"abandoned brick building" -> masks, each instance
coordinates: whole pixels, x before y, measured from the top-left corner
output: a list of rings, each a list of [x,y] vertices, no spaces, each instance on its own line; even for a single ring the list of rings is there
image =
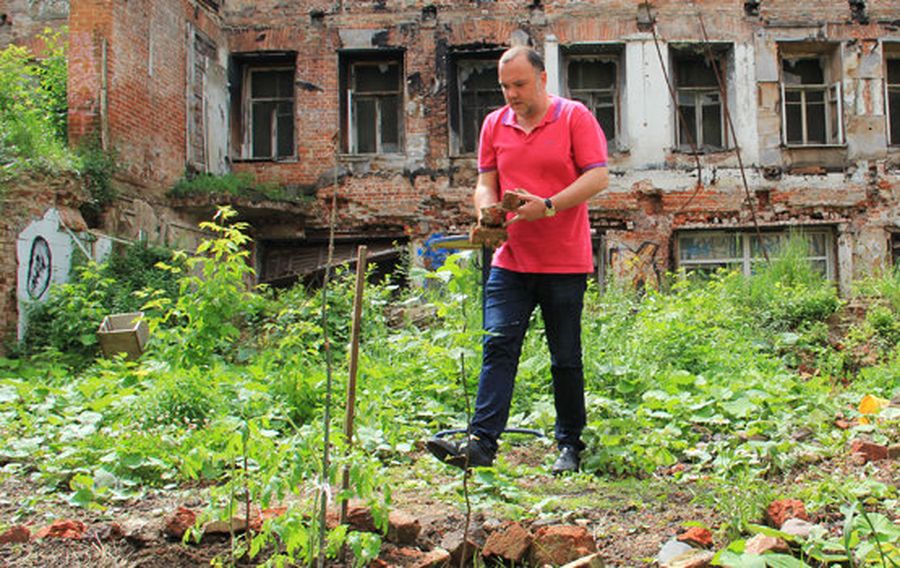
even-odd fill
[[[597,114],[610,142],[610,188],[591,202],[598,275],[614,273],[651,285],[668,269],[737,266],[747,271],[761,258],[761,241],[769,246],[794,229],[809,237],[809,259],[846,291],[854,277],[887,269],[900,257],[900,7],[896,0],[658,0],[648,3],[631,0],[303,0],[77,0],[48,2],[12,0],[31,16],[4,15],[0,38],[9,41],[20,22],[38,27],[40,6],[52,5],[57,24],[62,9],[69,36],[69,136],[73,144],[93,135],[119,155],[121,199],[100,221],[106,233],[182,246],[195,237],[196,221],[209,218],[219,200],[206,197],[172,198],[165,194],[179,178],[197,173],[250,172],[263,182],[278,182],[293,199],[286,201],[227,198],[252,225],[259,280],[286,283],[321,265],[329,224],[331,198],[335,191],[338,253],[347,256],[355,244],[366,243],[378,254],[389,255],[397,243],[419,244],[434,234],[464,233],[471,221],[470,196],[476,174],[475,151],[481,118],[503,102],[496,77],[496,58],[507,45],[530,43],[546,57],[549,91],[582,100]]]

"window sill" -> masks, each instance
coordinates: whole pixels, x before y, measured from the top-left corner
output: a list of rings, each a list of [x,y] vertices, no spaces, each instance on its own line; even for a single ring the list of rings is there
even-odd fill
[[[263,157],[241,157],[231,158],[231,163],[296,163],[299,161],[295,155],[290,157],[279,158]]]
[[[787,150],[804,149],[845,149],[848,147],[846,143],[841,143],[839,144],[809,144],[805,145],[799,144],[783,144],[782,147]]]
[[[338,159],[342,161],[367,161],[381,157],[393,159],[406,157],[406,152],[385,152],[383,153],[342,153],[338,154]]]

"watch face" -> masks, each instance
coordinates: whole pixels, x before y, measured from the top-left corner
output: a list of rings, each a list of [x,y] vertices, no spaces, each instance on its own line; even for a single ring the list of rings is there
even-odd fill
[[[32,244],[27,277],[26,288],[29,297],[33,299],[39,299],[46,291],[48,287],[51,275],[52,265],[52,258],[49,245],[45,239],[39,236],[35,238]]]

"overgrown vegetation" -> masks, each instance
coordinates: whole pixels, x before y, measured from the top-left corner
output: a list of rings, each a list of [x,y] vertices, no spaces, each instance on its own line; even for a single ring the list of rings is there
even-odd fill
[[[283,186],[275,182],[258,182],[251,173],[241,172],[243,173],[229,173],[221,175],[202,173],[182,178],[169,190],[168,195],[177,198],[207,195],[223,195],[246,198],[251,200],[266,199],[276,201],[295,201],[309,199],[294,194]]]
[[[244,226],[231,223],[228,208],[203,227],[215,234],[191,256],[167,260],[156,269],[125,270],[145,274],[112,295],[107,266],[91,267],[74,283],[53,291],[50,307],[62,321],[83,322],[116,308],[113,302],[145,281],[158,291],[138,294],[152,318],[153,337],[141,361],[97,360],[78,371],[62,353],[80,348],[95,325],[74,329],[49,327],[42,358],[0,360],[0,451],[6,475],[28,475],[85,507],[100,507],[158,485],[198,482],[211,483],[209,517],[230,518],[240,503],[289,504],[286,514],[267,521],[259,532],[234,538],[234,557],[269,550],[269,564],[291,561],[309,565],[318,554],[316,505],[322,437],[321,418],[325,380],[320,290],[297,288],[280,292],[248,289]],[[872,311],[837,339],[826,322],[842,305],[834,288],[788,252],[750,278],[723,272],[702,283],[680,278],[667,292],[634,293],[612,286],[604,292],[592,286],[587,298],[583,337],[590,418],[584,468],[602,478],[644,479],[667,470],[725,518],[719,534],[735,543],[722,558],[740,558],[742,538],[757,527],[766,503],[777,494],[771,483],[805,466],[811,455],[823,461],[844,453],[850,440],[862,434],[879,443],[897,443],[899,416],[893,407],[872,416],[858,409],[865,394],[889,400],[898,394],[900,352],[895,337],[898,305],[891,299],[897,276],[863,286]],[[477,383],[480,274],[469,253],[453,254],[436,273],[409,270],[413,282],[427,278],[430,284],[401,291],[389,281],[367,287],[355,449],[347,456],[345,440],[335,435],[331,485],[345,464],[351,467],[351,496],[372,504],[383,529],[393,485],[409,483],[408,474],[391,479],[389,465],[412,463],[413,444],[436,430],[463,425],[465,412],[459,381],[461,357],[466,362],[466,383],[472,393]],[[847,515],[847,547],[833,552],[834,535],[821,535],[805,545],[805,563],[833,554],[834,561],[877,562],[879,552],[897,550],[900,537],[884,524],[885,513],[898,505],[897,487],[872,482],[848,489],[848,482],[829,480],[798,486],[812,510]],[[511,424],[552,431],[553,412],[542,326],[538,320],[525,341]],[[496,468],[477,471],[472,497],[477,506],[520,513],[552,506],[543,497],[522,490],[502,453]],[[342,393],[353,279],[342,272],[329,290],[327,310],[332,347],[338,352],[335,393]],[[359,566],[378,554],[379,537],[338,527],[330,532],[329,555],[348,543]],[[427,459],[417,469],[444,467]],[[432,489],[453,496],[452,486]],[[849,422],[845,429],[834,425],[838,417]],[[430,317],[403,317],[414,310]]]
[[[26,48],[12,44],[0,51],[0,166],[4,182],[23,169],[33,169],[54,172],[75,170],[76,160],[66,146],[67,103],[67,73],[65,31],[54,32],[48,29],[40,36],[45,48],[40,58]]]

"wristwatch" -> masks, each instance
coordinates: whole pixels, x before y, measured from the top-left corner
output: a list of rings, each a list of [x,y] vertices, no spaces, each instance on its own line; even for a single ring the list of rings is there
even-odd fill
[[[544,201],[545,208],[544,217],[551,217],[556,214],[556,210],[550,198],[545,198]]]

